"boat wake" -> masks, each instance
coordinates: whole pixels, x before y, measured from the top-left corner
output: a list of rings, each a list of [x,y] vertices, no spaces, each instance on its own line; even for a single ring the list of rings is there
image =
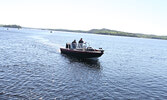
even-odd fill
[[[60,52],[59,48],[64,47],[59,44],[55,44],[57,43],[50,42],[50,40],[39,36],[29,36],[32,38],[36,40],[39,40],[37,41],[43,44],[51,47],[56,49],[56,51],[60,53]]]

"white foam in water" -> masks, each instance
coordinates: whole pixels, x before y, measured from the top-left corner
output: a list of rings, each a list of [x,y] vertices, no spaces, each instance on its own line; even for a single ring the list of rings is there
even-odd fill
[[[31,36],[31,38],[38,40],[39,40],[39,42],[52,47],[57,49],[55,50],[58,52],[60,52],[60,50],[56,48],[61,48],[62,46],[58,44],[50,42],[49,40],[39,36]]]

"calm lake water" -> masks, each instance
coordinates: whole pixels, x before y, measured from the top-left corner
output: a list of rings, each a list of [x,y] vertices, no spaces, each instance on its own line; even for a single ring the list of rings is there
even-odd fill
[[[25,29],[12,29],[0,28],[0,100],[65,100],[63,99],[72,100],[119,100],[124,100],[128,99],[133,100],[150,100],[167,99],[167,41],[165,40],[146,39],[114,36],[109,36],[90,34],[73,33],[65,32],[55,32],[51,33],[47,30]],[[65,43],[73,41],[75,39],[78,41],[81,37],[93,47],[97,48],[102,47],[105,51],[103,56],[98,59],[100,60],[94,61],[90,60],[86,61],[79,60],[64,56],[60,52],[59,47],[65,47]]]

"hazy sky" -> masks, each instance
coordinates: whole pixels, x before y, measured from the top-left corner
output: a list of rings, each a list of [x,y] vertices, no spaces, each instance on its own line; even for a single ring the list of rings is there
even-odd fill
[[[163,35],[167,35],[167,0],[0,0],[0,24],[16,24],[27,27],[44,28],[54,28],[83,30],[87,30],[95,28],[105,28],[122,31],[129,32],[139,33],[152,34]]]

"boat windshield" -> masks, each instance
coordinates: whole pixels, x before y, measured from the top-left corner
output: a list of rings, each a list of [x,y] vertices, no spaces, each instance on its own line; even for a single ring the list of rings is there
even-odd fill
[[[75,43],[71,43],[71,48],[74,49],[87,49],[85,48],[89,47],[89,43],[77,43],[79,44]]]
[[[85,49],[90,46],[89,43],[78,43],[77,49],[78,48],[80,48]]]

